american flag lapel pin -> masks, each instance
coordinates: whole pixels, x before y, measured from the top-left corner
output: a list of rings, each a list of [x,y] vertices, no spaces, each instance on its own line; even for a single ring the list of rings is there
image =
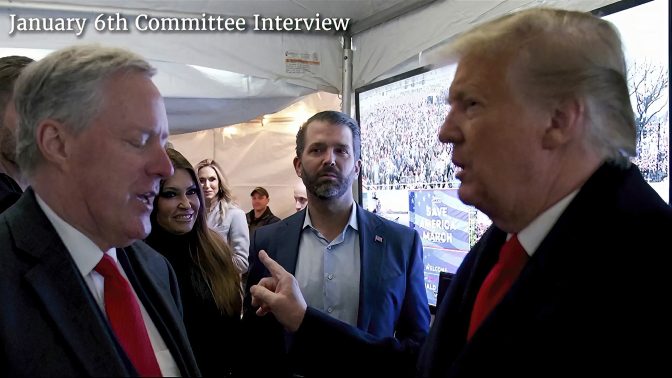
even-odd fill
[[[374,237],[375,242],[381,243],[383,242],[383,238],[381,236],[377,235],[375,235],[375,239]]]

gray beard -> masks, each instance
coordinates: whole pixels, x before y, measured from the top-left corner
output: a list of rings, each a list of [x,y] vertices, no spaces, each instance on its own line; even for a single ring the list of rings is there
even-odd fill
[[[345,193],[348,188],[348,185],[343,185],[342,180],[337,183],[328,183],[318,184],[314,186],[313,194],[317,197],[324,200],[335,198],[339,198]]]
[[[347,177],[340,177],[338,181],[334,182],[328,182],[318,183],[317,178],[308,174],[302,167],[302,175],[304,184],[309,192],[321,200],[327,200],[342,197],[351,187],[354,177],[351,171]]]

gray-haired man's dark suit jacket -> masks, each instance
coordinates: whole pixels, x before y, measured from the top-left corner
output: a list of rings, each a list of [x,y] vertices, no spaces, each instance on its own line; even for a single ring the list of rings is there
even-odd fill
[[[0,343],[2,347],[0,354],[0,376],[8,377],[25,376],[132,376],[137,374],[114,336],[110,327],[69,253],[48,219],[37,203],[33,192],[30,188],[13,207],[0,216]],[[171,352],[183,376],[200,375],[181,318],[181,305],[177,283],[172,268],[165,259],[141,241],[117,251],[118,258],[135,290]]]

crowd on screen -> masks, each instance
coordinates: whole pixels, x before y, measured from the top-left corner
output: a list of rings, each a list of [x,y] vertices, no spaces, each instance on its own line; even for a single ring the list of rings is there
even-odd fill
[[[368,189],[415,189],[446,188],[455,186],[455,167],[451,162],[452,145],[440,143],[436,136],[448,109],[446,102],[447,89],[431,92],[423,87],[411,91],[405,91],[399,94],[397,98],[363,110],[361,114],[362,136],[362,179],[364,187]]]

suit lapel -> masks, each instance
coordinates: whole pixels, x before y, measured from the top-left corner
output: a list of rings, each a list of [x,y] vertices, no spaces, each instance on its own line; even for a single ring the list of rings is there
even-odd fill
[[[188,351],[189,345],[188,341],[179,330],[183,328],[182,321],[182,314],[176,312],[175,307],[168,301],[173,301],[173,297],[166,297],[171,292],[169,287],[159,288],[158,284],[165,282],[165,278],[156,276],[151,270],[147,263],[140,263],[139,245],[135,244],[122,249],[117,249],[117,256],[126,273],[129,280],[155,326],[172,355],[183,376],[195,375],[196,368],[191,364],[193,358]]]
[[[493,225],[489,231],[483,235],[482,239],[473,252],[475,253],[475,260],[473,264],[470,268],[469,279],[466,285],[462,305],[467,309],[469,314],[471,313],[476,297],[481,286],[486,277],[498,260],[499,251],[506,240],[506,233]]]
[[[583,266],[594,266],[590,264],[576,264],[575,246],[588,243],[595,243],[596,238],[592,237],[593,224],[599,224],[601,217],[613,210],[605,199],[612,192],[604,182],[624,174],[615,174],[610,166],[604,165],[585,183],[580,191],[560,216],[544,238],[516,281],[500,303],[492,311],[493,315],[485,320],[480,327],[489,327],[490,322],[494,323],[515,316],[512,312],[510,303],[517,302],[529,303],[526,298],[554,295],[552,291],[557,287],[566,287],[570,281],[575,280]],[[500,243],[490,243],[494,248],[482,256],[489,261],[476,263],[477,269],[472,277],[477,284],[468,287],[476,290],[469,296],[472,302],[468,303],[471,309],[480,285],[496,260],[490,262],[489,256],[497,256],[500,247],[503,243],[505,234],[500,230],[502,239]],[[588,250],[600,250],[599,242]],[[583,263],[592,256],[581,255]],[[589,276],[591,272],[585,272],[581,275]]]
[[[360,230],[360,259],[361,263],[360,276],[360,291],[358,321],[358,328],[364,330],[368,329],[372,316],[372,309],[370,304],[377,302],[376,298],[380,281],[381,267],[385,254],[385,250],[386,236],[384,231],[383,223],[378,220],[376,215],[368,213],[358,206],[357,209],[357,216],[358,226]]]
[[[590,213],[585,213],[582,209],[595,208],[595,202],[576,205],[586,197],[584,184],[584,193],[580,193],[565,210],[544,238],[510,289],[479,327],[489,332],[476,333],[473,338],[492,338],[503,337],[504,333],[517,331],[516,322],[519,318],[519,312],[528,313],[534,312],[528,306],[542,306],[541,301],[532,298],[550,297],[554,295],[553,288],[566,286],[565,282],[575,278],[565,273],[572,271],[573,253],[566,253],[571,250],[576,238],[589,240],[592,220]],[[493,226],[494,232],[485,244],[484,252],[480,254],[474,266],[463,304],[470,315],[477,294],[483,281],[496,262],[501,247],[507,234]],[[500,322],[508,325],[506,329],[499,327]],[[575,229],[571,234],[566,233],[566,229]]]
[[[275,256],[277,262],[287,271],[292,274],[295,274],[296,266],[299,250],[299,245],[307,208],[305,208],[299,213],[289,217],[282,221],[282,225],[277,233],[280,237],[276,239],[277,245],[277,252]]]
[[[29,189],[19,202],[24,216],[20,219],[13,218],[9,223],[16,240],[17,248],[23,253],[32,257],[35,261],[34,267],[26,273],[25,279],[43,305],[45,311],[53,320],[54,326],[63,337],[65,344],[73,351],[72,356],[78,359],[88,375],[128,375],[129,371],[125,367],[120,348],[114,341],[110,328],[70,255],[51,224],[37,204],[32,189]]]

